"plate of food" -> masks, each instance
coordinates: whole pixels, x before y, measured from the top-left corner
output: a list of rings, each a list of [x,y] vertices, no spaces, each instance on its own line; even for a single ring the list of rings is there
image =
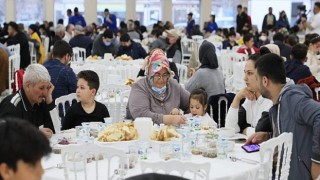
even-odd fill
[[[91,62],[95,62],[101,60],[101,57],[96,55],[92,56],[91,54],[89,57],[88,56],[86,60]]]
[[[165,125],[162,129],[156,129],[151,132],[150,136],[152,147],[155,151],[159,151],[161,145],[166,144],[167,144],[171,143],[171,139],[174,138],[180,138],[183,136],[177,132],[173,126],[169,125]]]
[[[115,58],[118,60],[125,60],[126,61],[133,60],[133,58],[132,57],[127,55],[128,54],[124,54]]]
[[[109,145],[118,147],[123,148],[127,148],[131,145],[134,145],[138,140],[138,133],[134,126],[133,122],[119,122],[107,127],[102,131],[97,135],[99,136],[95,139],[95,143],[102,145]]]

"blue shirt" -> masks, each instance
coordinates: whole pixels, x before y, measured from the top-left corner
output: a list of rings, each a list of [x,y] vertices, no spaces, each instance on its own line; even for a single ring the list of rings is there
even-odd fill
[[[108,29],[114,32],[118,31],[117,25],[116,16],[112,14],[110,14],[109,17],[112,22],[111,24],[110,22],[106,20],[106,16],[104,19],[104,24],[107,28],[108,26]]]
[[[209,22],[206,28],[206,32],[207,31],[211,33],[214,31],[217,31],[218,27],[216,23],[217,22]]]
[[[195,23],[194,19],[193,19],[189,21],[188,20],[186,30],[188,35],[192,35],[193,27]]]
[[[77,25],[82,25],[80,26],[85,27],[86,25],[85,19],[84,19],[82,15],[78,14],[80,15],[75,15],[70,17],[69,20],[69,24],[72,24],[76,26]]]
[[[52,93],[52,96],[54,100],[59,97],[70,94],[71,93],[75,93],[77,88],[77,79],[75,74],[72,69],[72,68],[61,63],[59,60],[55,59],[50,59],[46,61],[45,61],[43,65],[44,66],[45,66],[49,73],[51,77],[51,82],[54,86],[54,89]]]

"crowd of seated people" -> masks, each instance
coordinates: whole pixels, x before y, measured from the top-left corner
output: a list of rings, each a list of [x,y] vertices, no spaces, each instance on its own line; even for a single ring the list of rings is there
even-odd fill
[[[67,111],[62,126],[62,130],[74,128],[84,122],[101,122],[110,115],[106,106],[95,99],[100,83],[98,74],[90,70],[75,73],[70,66],[74,46],[86,49],[86,56],[95,55],[102,57],[109,52],[114,58],[125,55],[134,59],[144,59],[144,64],[140,67],[139,78],[132,85],[127,106],[127,118],[149,117],[157,124],[181,125],[187,122],[186,117],[200,116],[203,123],[212,126],[217,125],[217,119],[213,119],[207,114],[210,103],[210,97],[226,93],[226,80],[219,63],[220,57],[217,51],[224,49],[228,53],[239,53],[248,55],[244,70],[245,87],[235,94],[227,113],[224,126],[233,128],[239,133],[245,134],[248,138],[247,143],[259,143],[279,135],[283,132],[293,132],[293,156],[301,155],[302,162],[296,158],[292,160],[289,179],[297,177],[318,177],[320,166],[319,142],[314,140],[320,137],[319,130],[320,122],[319,113],[320,105],[315,100],[317,95],[315,90],[320,84],[317,80],[319,68],[320,32],[320,23],[315,22],[320,17],[320,3],[315,1],[312,18],[307,19],[303,16],[297,25],[290,27],[285,11],[281,11],[277,21],[270,7],[264,18],[261,31],[253,26],[246,7],[237,6],[237,27],[223,28],[216,21],[216,16],[212,14],[202,30],[195,22],[192,11],[187,16],[187,21],[183,30],[175,28],[173,23],[158,21],[150,30],[136,20],[121,21],[118,28],[116,16],[108,9],[104,10],[105,16],[103,25],[99,26],[94,23],[86,23],[78,8],[67,11],[69,18],[66,28],[60,19],[55,27],[53,21],[28,25],[28,33],[15,22],[6,23],[0,30],[0,94],[8,88],[8,59],[11,54],[6,47],[20,43],[20,68],[25,70],[21,89],[3,99],[0,104],[0,119],[0,127],[12,117],[21,119],[28,122],[49,138],[57,131],[57,122],[51,116],[60,108],[55,109],[54,100],[65,95],[76,93],[79,102],[72,105]],[[199,46],[198,59],[199,66],[193,69],[192,73],[184,86],[180,84],[181,80],[179,66],[184,60],[182,48],[185,39],[192,39],[193,35],[202,36],[204,40]],[[29,42],[33,42],[38,54],[36,64],[31,64]],[[49,38],[51,48],[46,49],[42,42],[44,37]],[[298,33],[306,32],[304,40],[299,38]],[[221,47],[216,47],[212,40],[221,43]],[[0,160],[0,178],[3,173]],[[49,149],[40,153],[47,155]]]

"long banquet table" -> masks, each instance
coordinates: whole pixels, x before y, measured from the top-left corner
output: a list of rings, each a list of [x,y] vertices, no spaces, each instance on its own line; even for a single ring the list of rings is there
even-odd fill
[[[192,155],[191,162],[200,163],[206,162],[210,162],[211,166],[210,175],[210,179],[232,180],[239,179],[257,179],[259,167],[259,163],[255,164],[250,164],[246,162],[240,161],[233,162],[228,158],[224,159],[220,159],[216,158],[212,159],[203,157],[200,155]],[[60,154],[52,154],[47,158],[43,158],[42,163],[43,167],[45,170],[43,177],[43,180],[64,180],[64,170],[57,168],[51,168],[62,163],[62,159]],[[259,152],[247,153],[241,148],[241,144],[236,144],[234,150],[226,155],[229,156],[234,156],[238,158],[244,158],[252,160],[259,161]],[[154,162],[161,161],[160,157],[158,152],[154,152],[151,148],[146,161]],[[125,177],[131,177],[137,175],[142,174],[139,163],[139,161],[134,169],[129,169]],[[95,174],[95,163],[92,162],[87,164],[87,169],[88,175]],[[99,175],[100,179],[107,179],[105,173],[108,167],[104,167],[105,171],[100,171],[101,173]],[[73,179],[73,172],[69,172],[69,178]],[[78,179],[84,179],[83,175],[78,177]],[[87,179],[93,179],[92,177]]]

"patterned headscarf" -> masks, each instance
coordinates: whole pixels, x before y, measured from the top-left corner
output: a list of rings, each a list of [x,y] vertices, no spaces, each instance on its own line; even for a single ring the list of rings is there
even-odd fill
[[[164,52],[160,49],[156,49],[152,51],[149,57],[149,60],[147,68],[147,76],[149,77],[153,77],[156,73],[160,71],[164,68],[166,68],[168,71],[169,74],[171,72],[168,60],[167,59]]]

